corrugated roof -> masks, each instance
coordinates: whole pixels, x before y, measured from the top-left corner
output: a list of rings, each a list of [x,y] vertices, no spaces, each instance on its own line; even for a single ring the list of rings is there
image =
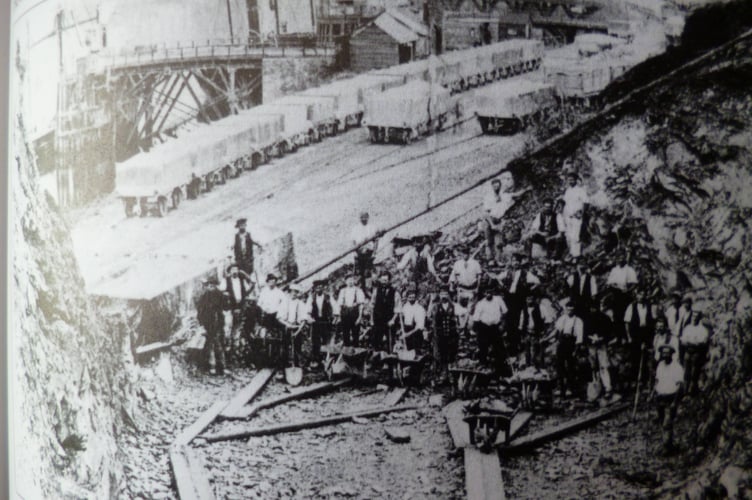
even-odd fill
[[[413,18],[407,13],[402,10],[398,9],[389,9],[387,13],[406,26],[413,31],[422,36],[428,37],[428,28],[421,22]]]
[[[406,15],[396,10],[389,10],[378,16],[373,22],[373,24],[390,36],[399,44],[404,44],[419,40],[419,39],[428,35],[428,29],[420,23],[411,19]],[[353,35],[359,34],[366,26],[356,31]]]

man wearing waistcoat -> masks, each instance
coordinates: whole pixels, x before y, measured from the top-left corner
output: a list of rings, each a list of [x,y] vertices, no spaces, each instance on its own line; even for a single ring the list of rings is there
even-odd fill
[[[565,313],[557,319],[553,335],[557,339],[556,358],[557,376],[560,388],[560,393],[562,398],[577,392],[578,372],[576,353],[578,347],[583,345],[584,335],[584,327],[582,319],[576,315],[574,305],[570,299],[565,306]]]
[[[515,355],[518,351],[520,342],[518,327],[518,319],[521,311],[525,305],[527,295],[540,284],[540,279],[529,270],[528,261],[523,253],[515,253],[513,264],[505,271],[497,275],[496,279],[501,287],[504,301],[508,309],[506,329],[509,341],[507,346],[512,352],[507,354]]]
[[[197,313],[197,319],[200,325],[203,326],[206,332],[206,342],[204,348],[204,354],[207,367],[212,352],[214,353],[215,361],[215,375],[224,375],[224,297],[221,291],[218,290],[218,279],[214,275],[204,282],[206,287],[204,292],[198,300],[196,307]]]
[[[563,253],[565,237],[564,235],[565,229],[563,217],[555,212],[553,200],[547,199],[544,203],[542,210],[537,215],[532,224],[529,234],[529,238],[532,245],[537,245],[542,251],[534,251],[531,247],[531,257],[534,258],[541,253],[550,259],[559,260]]]
[[[583,318],[588,314],[593,299],[598,293],[597,281],[590,271],[590,267],[583,257],[575,257],[575,265],[573,271],[567,278],[567,285],[569,297],[574,303],[576,314]]]
[[[365,296],[361,288],[357,287],[355,283],[356,278],[354,273],[349,273],[346,279],[346,286],[340,290],[337,303],[341,312],[341,326],[344,346],[358,347],[363,305],[365,304]]]
[[[450,299],[449,291],[448,287],[442,287],[439,293],[439,302],[433,306],[433,311],[431,311],[431,322],[434,332],[433,339],[435,364],[437,368],[436,373],[439,378],[439,382],[445,380],[448,376],[449,365],[456,361],[459,342],[459,336],[457,326],[457,318],[454,306]]]
[[[254,245],[260,249],[263,247],[251,239],[251,235],[246,231],[247,220],[244,218],[239,218],[236,223],[237,232],[234,241],[234,254],[236,263],[240,269],[249,276],[253,276],[254,266],[254,258],[253,247]]]
[[[373,350],[392,352],[394,341],[392,334],[392,327],[394,326],[400,310],[400,296],[394,287],[391,283],[391,274],[385,270],[380,273],[379,281],[373,291],[371,301],[373,313],[372,318],[371,346]]]
[[[332,300],[331,296],[324,291],[324,281],[318,280],[313,282],[313,291],[308,300],[308,313],[312,321],[311,329],[312,335],[312,367],[318,366],[320,354],[321,345],[329,343],[332,333],[334,324],[339,314],[339,310],[336,302]]]
[[[526,299],[526,303],[519,313],[517,327],[520,334],[527,366],[543,367],[543,350],[541,346],[542,336],[545,330],[545,326],[537,297],[532,293],[527,295]]]
[[[652,346],[655,327],[655,307],[648,299],[647,289],[642,288],[638,288],[636,300],[627,307],[624,317],[624,322],[628,336],[629,354],[629,362],[634,381],[638,377],[638,373],[641,357],[643,357],[643,375],[647,373],[648,362],[642,353],[648,346]]]
[[[223,285],[219,289],[224,292],[229,311],[231,311],[232,319],[228,350],[231,356],[239,354],[236,350],[236,342],[240,340],[240,332],[244,322],[244,314],[246,306],[246,301],[253,289],[253,285],[249,276],[244,272],[239,270],[237,265],[233,264],[227,268]]]

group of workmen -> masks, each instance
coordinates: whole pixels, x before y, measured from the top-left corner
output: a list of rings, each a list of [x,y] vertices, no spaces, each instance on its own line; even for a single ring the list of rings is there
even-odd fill
[[[216,374],[224,370],[225,338],[230,339],[229,353],[236,355],[241,352],[262,353],[279,366],[302,365],[301,349],[304,339],[310,339],[310,367],[316,367],[321,361],[321,346],[339,340],[342,345],[387,352],[410,351],[432,355],[436,382],[445,381],[462,341],[476,350],[471,354],[479,364],[502,378],[529,365],[542,369],[553,365],[560,397],[584,396],[592,390],[610,402],[635,386],[654,384],[655,400],[666,429],[665,444],[670,447],[671,429],[681,389],[696,394],[711,335],[689,297],[674,293],[668,304],[657,303],[658,291],[641,281],[623,249],[607,276],[594,276],[591,262],[582,255],[581,234],[589,200],[577,174],[569,174],[562,199],[546,201],[524,238],[526,251],[508,254],[505,248],[505,214],[527,190],[513,191],[513,180],[504,176],[491,182],[485,204],[486,260],[483,267],[469,246],[457,246],[450,272],[437,271],[431,239],[418,239],[397,259],[396,266],[375,266],[374,258],[382,232],[375,229],[365,211],[351,233],[356,257],[340,290],[328,290],[326,281],[314,281],[309,294],[293,283],[280,288],[277,275],[269,274],[260,288],[253,267],[253,250],[260,247],[247,233],[245,219],[238,220],[234,245],[235,263],[227,268],[222,284],[215,278],[207,279],[207,290],[197,303],[198,319],[207,331],[207,352],[214,351]],[[568,266],[564,283],[552,283],[552,276],[537,276],[531,262]],[[549,290],[566,290],[565,297],[547,297]],[[225,314],[231,316],[229,336],[224,333]],[[564,307],[558,319],[552,316],[559,304]],[[394,281],[410,284],[399,290]]]

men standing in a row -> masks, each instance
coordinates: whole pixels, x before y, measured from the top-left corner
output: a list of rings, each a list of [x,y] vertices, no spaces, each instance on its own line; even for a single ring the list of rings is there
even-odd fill
[[[470,302],[474,299],[479,287],[482,270],[479,262],[475,259],[471,257],[469,249],[466,245],[459,248],[460,253],[459,258],[453,265],[449,280],[450,291],[456,292],[457,302],[466,297]]]
[[[234,247],[234,251],[235,261],[239,268],[249,277],[253,275],[254,267],[254,259],[253,246],[255,246],[262,250],[262,247],[252,239],[250,234],[246,230],[247,220],[244,218],[239,218],[236,223],[237,232],[235,236]]]
[[[366,301],[364,293],[361,288],[355,285],[355,274],[349,273],[346,278],[346,286],[340,290],[337,303],[340,310],[343,341],[344,346],[358,347],[361,321],[362,319],[363,307]]]
[[[583,221],[585,214],[586,206],[589,202],[585,188],[580,184],[578,175],[571,171],[568,175],[569,186],[565,191],[563,197],[565,204],[563,213],[566,232],[566,238],[570,255],[577,258],[581,253],[581,236]]]
[[[203,326],[206,332],[206,340],[204,350],[205,361],[207,366],[209,365],[209,359],[212,352],[214,353],[215,361],[215,375],[224,375],[224,306],[225,302],[223,294],[218,288],[218,279],[213,276],[204,281],[206,287],[204,292],[198,300],[196,305],[197,311],[197,319],[200,325]]]
[[[502,298],[494,293],[496,288],[490,285],[484,289],[484,296],[475,306],[473,314],[471,327],[477,336],[478,358],[481,365],[489,362],[489,350],[492,350],[497,374],[503,373],[506,353],[504,352],[501,325],[502,321],[507,313],[508,309]]]
[[[351,241],[354,246],[361,245],[356,251],[355,260],[355,268],[359,274],[360,280],[360,288],[366,289],[366,280],[371,274],[373,270],[374,259],[374,255],[378,247],[379,232],[374,225],[369,224],[369,213],[364,211],[360,215],[360,223],[353,227],[351,234]]]
[[[391,283],[391,275],[387,270],[383,270],[380,275],[379,280],[373,291],[372,298],[372,321],[371,346],[373,350],[392,352],[394,341],[392,337],[392,328],[398,316],[400,309],[400,295]]]
[[[313,291],[308,300],[307,309],[312,322],[311,329],[312,341],[312,363],[313,367],[318,366],[320,355],[321,345],[328,343],[331,337],[336,319],[340,315],[338,305],[324,289],[324,281],[320,280],[313,281]]]

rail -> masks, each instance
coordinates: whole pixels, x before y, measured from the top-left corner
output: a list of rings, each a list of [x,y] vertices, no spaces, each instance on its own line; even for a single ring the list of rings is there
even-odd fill
[[[255,42],[237,43],[233,40],[207,40],[202,43],[191,42],[187,44],[176,43],[172,45],[163,44],[137,48],[127,53],[98,56],[101,63],[113,69],[154,64],[166,64],[209,59],[232,59],[278,57],[301,57],[330,56],[334,55],[335,49],[334,45],[317,43],[307,38],[296,38],[294,39],[281,39],[274,42],[266,43]]]

